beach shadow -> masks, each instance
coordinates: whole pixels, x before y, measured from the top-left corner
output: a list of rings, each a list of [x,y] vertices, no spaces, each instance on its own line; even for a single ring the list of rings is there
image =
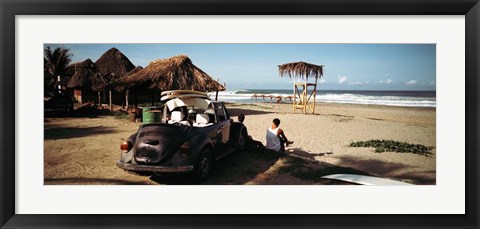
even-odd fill
[[[408,180],[414,182],[415,184],[430,185],[435,185],[436,183],[436,171],[425,171],[421,172],[413,172],[401,174],[399,177],[401,179]]]
[[[401,180],[405,180],[412,183],[420,185],[431,185],[436,183],[436,171],[430,171],[408,172],[401,172],[404,171],[408,171],[413,168],[418,168],[418,166],[413,166],[401,163],[387,162],[380,160],[371,159],[367,160],[363,160],[355,157],[349,156],[341,156],[339,164],[352,167],[356,169],[364,171],[368,171],[373,174],[383,177],[388,177]]]
[[[321,156],[332,155],[333,153],[334,152],[329,152],[311,153],[306,151],[301,149],[302,148],[288,148],[287,150],[287,154],[301,158],[309,160],[315,160],[315,157]]]
[[[228,112],[230,116],[237,116],[242,113],[248,118],[248,115],[252,115],[265,114],[274,113],[274,111],[262,110],[247,109],[237,108],[228,108]]]
[[[121,179],[96,178],[83,178],[70,177],[66,178],[45,178],[44,181],[44,185],[142,185],[149,184],[146,182],[138,181],[132,181]]]
[[[200,185],[242,185],[254,179],[260,174],[264,173],[266,171],[280,159],[283,155],[278,153],[254,147],[249,147],[247,149],[233,153],[216,161],[207,180],[203,181]],[[167,176],[158,176],[154,175],[149,178],[153,181],[161,184],[178,185],[190,185],[192,183],[187,175]]]
[[[97,118],[101,116],[107,116],[112,115],[115,113],[107,109],[101,109],[93,107],[88,107],[90,108],[82,108],[68,112],[44,112],[44,117],[59,117],[57,118],[66,117],[70,117],[89,118]]]
[[[353,184],[346,182],[322,178],[324,176],[335,174],[349,174],[366,175],[370,176],[371,174],[353,168],[335,165],[329,163],[318,161],[312,160],[308,160],[304,159],[292,154],[287,154],[284,161],[284,165],[278,169],[278,174],[288,174],[303,181],[312,182],[309,184],[322,185],[338,185]]]
[[[347,167],[338,166],[331,164],[314,160],[314,156],[323,156],[331,154],[331,152],[312,154],[297,148],[293,151],[296,153],[289,152],[285,153],[273,151],[258,147],[251,146],[245,150],[233,153],[215,162],[214,167],[208,179],[201,183],[201,185],[241,185],[245,184],[268,185],[303,185],[307,184],[324,185],[343,185],[352,183],[320,178],[323,176],[336,173],[370,175],[366,172]],[[187,176],[151,176],[151,180],[160,184],[179,185],[187,185],[192,184],[189,180]],[[273,167],[275,171],[270,171]],[[287,177],[294,177],[293,179]]]
[[[51,127],[45,126],[44,133],[44,140],[51,139],[65,139],[83,137],[95,135],[99,135],[116,133],[118,131],[114,128],[110,127],[96,126],[98,127]]]
[[[150,180],[159,184],[170,185],[191,185],[192,183],[191,179],[187,176],[189,175],[151,175],[149,178]]]
[[[340,157],[340,161],[337,165],[316,160],[315,157],[332,155],[332,152],[310,153],[300,148],[291,148],[287,153],[276,152],[258,147],[251,146],[243,151],[236,152],[216,161],[213,169],[208,179],[200,184],[203,185],[241,185],[245,184],[268,185],[303,185],[307,184],[320,185],[343,185],[352,183],[320,178],[323,176],[334,174],[352,174],[383,177],[388,179],[401,180],[416,184],[435,184],[435,171],[400,173],[402,169],[409,169],[413,167],[411,166],[399,163],[386,162],[379,160],[362,160],[358,158],[346,156]],[[186,176],[151,176],[151,180],[161,184],[182,185],[187,184],[192,184]]]
[[[258,176],[263,174],[273,166],[283,155],[277,152],[267,150],[263,148],[249,147],[248,149],[234,153],[218,161],[212,175],[213,179],[209,179],[205,184],[214,184],[221,182],[225,184],[238,185],[245,184],[256,179]]]

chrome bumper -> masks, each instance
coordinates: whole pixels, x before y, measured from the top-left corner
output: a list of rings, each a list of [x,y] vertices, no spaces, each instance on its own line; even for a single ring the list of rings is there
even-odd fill
[[[154,172],[165,173],[178,173],[189,172],[193,170],[195,166],[179,166],[175,167],[171,166],[163,166],[147,165],[137,164],[125,163],[119,160],[116,163],[117,167],[118,167],[125,170],[134,171]]]

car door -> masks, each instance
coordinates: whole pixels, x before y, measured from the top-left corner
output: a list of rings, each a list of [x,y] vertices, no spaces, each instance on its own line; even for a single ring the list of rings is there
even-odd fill
[[[222,157],[229,152],[226,152],[228,145],[230,130],[230,126],[231,124],[228,115],[225,111],[224,104],[222,103],[215,103],[214,105],[216,120],[218,126],[216,130],[216,143],[217,153],[218,157]]]
[[[219,121],[221,124],[221,132],[222,132],[221,136],[221,140],[222,144],[227,144],[229,140],[230,136],[230,129],[231,123],[229,119],[228,113],[226,111],[223,103],[222,103],[217,106],[217,112]]]

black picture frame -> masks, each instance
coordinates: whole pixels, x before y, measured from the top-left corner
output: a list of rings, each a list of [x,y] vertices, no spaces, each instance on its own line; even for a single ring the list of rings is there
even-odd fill
[[[121,227],[126,228],[191,228],[197,227],[258,228],[302,227],[315,228],[437,228],[479,228],[479,163],[478,133],[479,73],[478,69],[479,63],[480,7],[479,0],[361,0],[303,0],[299,1],[289,0],[233,0],[229,1],[215,0],[163,0],[157,1],[145,0],[138,2],[134,0],[89,1],[85,0],[62,1],[48,0],[0,0],[1,20],[0,76],[1,94],[0,100],[1,112],[0,127],[1,131],[0,178],[0,228],[93,228]],[[466,131],[465,135],[466,157],[465,214],[455,215],[29,215],[15,214],[15,91],[16,87],[15,82],[15,15],[173,15],[358,15],[465,15],[466,30]]]

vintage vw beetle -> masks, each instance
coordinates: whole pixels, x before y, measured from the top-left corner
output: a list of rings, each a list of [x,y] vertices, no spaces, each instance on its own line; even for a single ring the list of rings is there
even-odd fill
[[[247,142],[247,131],[244,124],[231,120],[223,102],[211,101],[207,94],[195,91],[178,90],[162,92],[163,111],[161,118],[158,122],[140,124],[138,131],[121,144],[121,158],[117,162],[117,166],[127,171],[143,175],[156,174],[189,173],[194,182],[199,182],[207,178],[215,161],[239,149],[244,148]]]

